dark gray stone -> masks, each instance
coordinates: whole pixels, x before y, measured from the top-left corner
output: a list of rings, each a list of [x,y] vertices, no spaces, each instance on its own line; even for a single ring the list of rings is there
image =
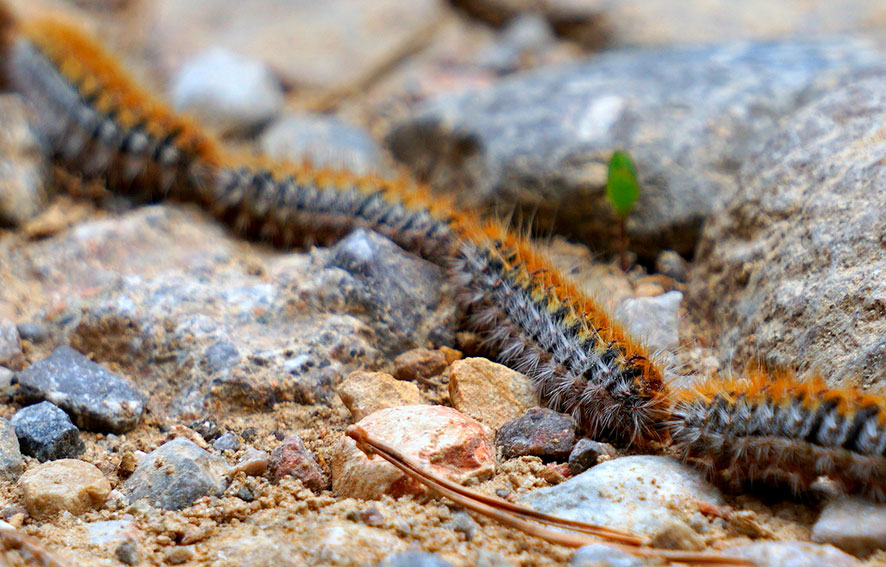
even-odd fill
[[[36,344],[41,343],[48,339],[50,335],[50,330],[47,324],[41,321],[28,321],[19,324],[17,327],[21,339],[29,341]]]
[[[80,455],[86,450],[78,429],[63,410],[46,401],[19,409],[12,417],[11,422],[16,434],[21,451],[26,455],[35,457],[41,462],[66,458],[74,458]]]
[[[615,449],[611,444],[598,442],[587,438],[582,438],[575,444],[570,453],[568,459],[568,463],[570,471],[574,475],[579,474],[592,467],[598,464],[600,457],[616,458],[617,454]]]
[[[704,218],[723,207],[738,188],[738,169],[761,140],[768,137],[783,116],[797,108],[815,85],[831,85],[846,70],[878,63],[882,57],[873,43],[861,40],[806,41],[802,42],[748,43],[604,53],[580,64],[548,68],[503,81],[488,89],[442,96],[427,103],[419,112],[392,132],[387,141],[394,155],[443,192],[460,192],[463,205],[485,207],[493,203],[513,204],[530,213],[540,232],[553,228],[600,248],[616,248],[619,226],[605,195],[607,164],[613,149],[626,148],[636,161],[642,192],[626,224],[632,248],[641,258],[653,260],[664,247],[689,255],[693,250]]]
[[[208,495],[220,496],[226,487],[227,464],[221,457],[215,456],[202,449],[192,441],[179,437],[162,445],[144,457],[124,485],[124,491],[131,503],[145,498],[156,507],[172,510],[177,510],[189,506],[199,498]]]
[[[452,567],[452,564],[442,559],[438,556],[434,554],[420,551],[406,551],[388,555],[379,563],[379,567]]]
[[[371,137],[363,130],[326,115],[291,115],[282,118],[269,126],[262,135],[260,142],[263,152],[274,159],[291,161],[295,163],[308,162],[317,167],[330,167],[336,169],[345,169],[362,174],[384,171],[382,151]]]
[[[141,560],[138,544],[134,539],[127,539],[119,544],[114,550],[115,556],[121,563],[132,566],[137,565]]]
[[[886,378],[886,310],[882,301],[886,292],[884,242],[886,227],[886,163],[879,156],[886,155],[886,140],[881,129],[886,120],[886,70],[850,76],[843,85],[816,97],[782,124],[775,135],[741,168],[742,188],[730,205],[706,226],[687,294],[694,299],[694,312],[719,332],[720,360],[756,361],[764,365],[820,374],[832,385],[852,383],[864,386],[882,384]]]
[[[856,567],[862,565],[859,560],[830,545],[818,545],[813,543],[798,541],[768,541],[757,542],[736,547],[723,551],[723,555],[749,560],[759,567]]]
[[[10,367],[17,367],[24,362],[24,360],[19,333],[15,324],[10,320],[0,317],[0,365]]]
[[[21,475],[24,470],[24,464],[18,439],[14,428],[7,419],[0,418],[0,478],[7,480],[15,480]]]
[[[132,386],[127,380],[108,371],[68,346],[59,346],[46,358],[33,364],[16,376],[23,394],[30,399],[45,399],[67,411],[77,426],[84,429],[116,433],[128,431],[137,425],[144,410],[145,397]]]
[[[575,442],[575,423],[571,417],[546,408],[531,408],[525,415],[503,424],[496,433],[495,444],[504,459],[527,455],[537,456],[549,460],[567,460]]]
[[[315,287],[320,301],[341,301],[347,306],[347,310],[365,322],[375,331],[379,346],[385,354],[394,355],[425,344],[417,340],[423,337],[437,343],[454,344],[454,312],[449,303],[443,301],[443,285],[445,278],[440,268],[405,252],[388,239],[372,231],[357,229],[330,250],[327,268],[339,268],[344,271],[331,270],[321,273]]]

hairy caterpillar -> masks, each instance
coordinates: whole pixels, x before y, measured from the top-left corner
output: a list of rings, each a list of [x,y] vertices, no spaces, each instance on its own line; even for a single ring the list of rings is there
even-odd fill
[[[850,391],[829,390],[820,382],[799,383],[788,377],[755,374],[745,381],[714,383],[697,390],[669,392],[644,347],[621,330],[601,307],[560,274],[528,240],[493,222],[482,222],[411,184],[340,172],[293,167],[227,155],[210,135],[137,87],[111,56],[72,26],[53,20],[27,23],[5,37],[5,71],[11,82],[37,109],[37,126],[54,156],[68,168],[84,175],[106,175],[109,187],[154,199],[168,196],[197,201],[237,227],[285,246],[307,239],[328,240],[361,225],[379,231],[404,247],[450,268],[466,325],[480,334],[489,350],[505,363],[531,376],[541,400],[555,409],[571,413],[585,430],[595,436],[613,436],[627,442],[670,439],[680,456],[709,468],[735,486],[749,482],[786,483],[798,490],[808,488],[815,476],[827,474],[846,490],[884,499],[885,402]]]

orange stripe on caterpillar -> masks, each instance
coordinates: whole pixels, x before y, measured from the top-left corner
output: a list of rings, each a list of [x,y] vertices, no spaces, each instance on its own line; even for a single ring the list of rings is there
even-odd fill
[[[21,24],[17,39],[10,44],[5,58],[6,72],[13,86],[27,98],[36,109],[37,129],[56,158],[65,165],[87,176],[104,175],[114,189],[142,191],[149,198],[163,197],[172,190],[183,192],[190,188],[190,166],[195,160],[214,159],[219,150],[216,143],[193,122],[175,114],[156,98],[138,87],[116,60],[94,41],[72,25],[56,19],[42,19]]]
[[[561,274],[528,241],[509,232],[499,222],[471,226],[464,220],[458,228],[464,240],[452,269],[457,289],[457,298],[466,326],[479,333],[488,347],[503,363],[529,375],[542,402],[553,409],[573,415],[580,426],[592,436],[606,436],[629,442],[657,439],[659,424],[666,418],[667,396],[660,369],[650,361],[647,351],[624,332],[597,303]]]
[[[796,493],[806,491],[819,476],[827,476],[846,492],[863,494],[881,502],[886,498],[886,400],[849,389],[830,389],[820,378],[801,382],[785,372],[769,375],[757,369],[744,379],[709,382],[696,390],[679,391],[669,426],[673,444],[682,458],[696,464],[735,489],[756,484],[787,486]]]

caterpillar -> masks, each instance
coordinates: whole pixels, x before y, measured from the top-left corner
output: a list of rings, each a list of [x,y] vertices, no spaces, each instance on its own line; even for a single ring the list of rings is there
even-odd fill
[[[70,170],[87,176],[104,175],[110,188],[152,199],[169,197],[198,202],[239,229],[285,247],[309,239],[326,241],[361,226],[379,231],[407,249],[448,268],[464,325],[478,334],[491,355],[530,377],[541,400],[551,408],[573,414],[579,426],[595,437],[609,436],[628,443],[666,442],[682,457],[736,487],[749,483],[787,484],[798,491],[808,489],[815,477],[827,475],[846,491],[884,500],[886,401],[849,390],[830,390],[820,381],[800,382],[788,376],[756,372],[743,381],[713,381],[698,389],[670,390],[645,347],[622,330],[599,305],[558,272],[530,240],[493,221],[483,221],[415,184],[230,155],[194,122],[173,113],[163,103],[136,86],[116,60],[74,26],[52,19],[23,23],[4,35],[5,77],[37,110],[37,127],[52,155]]]

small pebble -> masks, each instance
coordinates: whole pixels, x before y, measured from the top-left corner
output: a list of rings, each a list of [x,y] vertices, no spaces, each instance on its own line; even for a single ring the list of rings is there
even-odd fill
[[[373,436],[395,447],[405,455],[414,459],[433,472],[460,483],[482,481],[492,476],[495,468],[495,457],[491,431],[485,425],[449,407],[417,405],[382,409],[368,416],[356,424]],[[402,472],[380,459],[368,459],[349,437],[343,436],[332,459],[333,489],[338,496],[371,499],[387,494],[396,497],[407,494],[422,494],[427,491],[426,487],[407,478]]]
[[[259,450],[253,447],[248,447],[244,452],[240,459],[230,472],[230,477],[241,471],[248,476],[262,476],[267,470],[271,460],[271,456],[267,452]]]
[[[255,492],[250,488],[246,486],[243,486],[238,489],[237,493],[237,497],[246,502],[251,502],[255,500],[256,496]]]
[[[16,480],[24,470],[24,464],[20,447],[14,428],[8,420],[0,418],[0,478],[7,480]]]
[[[617,451],[612,445],[595,441],[587,438],[581,438],[574,446],[568,457],[568,463],[570,472],[575,476],[596,465],[603,460],[607,460],[617,457]]]
[[[628,553],[616,547],[603,543],[594,543],[582,547],[575,551],[572,556],[569,563],[569,567],[641,567],[648,564],[643,559]]]
[[[236,434],[229,432],[223,434],[213,441],[212,446],[215,450],[220,452],[227,451],[235,451],[239,450],[241,445],[239,437]]]
[[[403,380],[425,382],[445,372],[450,363],[446,352],[442,349],[435,350],[424,348],[415,348],[399,354],[394,360],[394,370],[393,375],[399,380]]]
[[[673,348],[679,344],[679,330],[678,311],[683,298],[682,292],[676,291],[670,291],[654,297],[641,297],[627,298],[620,302],[615,311],[615,318],[625,325],[630,333],[644,341],[652,350]]]
[[[859,567],[862,563],[857,559],[830,545],[820,545],[808,542],[794,541],[766,541],[752,543],[732,548],[724,551],[723,555],[749,560],[761,567]]]
[[[545,408],[531,408],[525,415],[504,423],[496,435],[495,443],[505,459],[528,455],[532,455],[551,460],[564,460],[568,458],[575,442],[575,423],[571,417]]]
[[[32,517],[39,519],[48,519],[63,511],[76,515],[80,515],[88,511],[100,508],[105,502],[111,490],[110,484],[99,469],[93,465],[80,460],[62,459],[35,466],[23,474],[19,482],[22,489],[24,505]]]
[[[11,385],[15,374],[12,370],[2,366],[0,366],[0,388],[6,388]]]
[[[127,380],[108,371],[68,346],[59,346],[46,358],[35,363],[16,376],[23,394],[29,399],[35,400],[44,399],[54,403],[68,412],[76,425],[83,429],[118,433],[128,431],[137,425],[144,410],[145,396],[136,390]]]
[[[386,556],[379,564],[379,567],[452,567],[452,564],[442,559],[438,556],[434,554],[420,551],[405,551]]]
[[[263,132],[260,141],[263,152],[272,158],[298,163],[306,161],[317,167],[330,167],[337,170],[344,169],[360,174],[379,172],[383,169],[382,151],[368,133],[357,127],[349,125],[331,116],[302,114],[285,116],[273,123]]]
[[[678,282],[685,282],[687,279],[689,266],[685,259],[678,253],[672,250],[663,250],[658,255],[655,262],[655,271],[660,274],[667,276]]]
[[[18,329],[14,323],[8,319],[0,317],[0,365],[13,368],[19,368],[24,362],[24,355],[21,346],[21,342]]]
[[[114,552],[117,559],[123,564],[132,566],[138,564],[141,560],[138,543],[130,538],[121,543],[116,547]]]
[[[886,505],[876,503],[857,497],[843,497],[830,502],[822,511],[812,530],[812,540],[821,543],[829,543],[853,555],[864,557],[879,549],[886,549]]]
[[[380,409],[405,405],[414,405],[422,403],[422,397],[418,388],[414,383],[396,379],[387,373],[377,372],[354,371],[337,388],[337,392],[342,401],[351,413],[353,420],[357,421]]]
[[[299,436],[293,433],[286,438],[283,443],[273,450],[270,460],[269,468],[273,481],[277,482],[285,476],[292,476],[300,480],[308,488],[315,491],[323,490],[328,486],[329,481],[311,453],[307,450]]]
[[[525,375],[483,358],[468,358],[453,362],[450,371],[449,392],[453,407],[471,416],[494,429],[500,428],[503,424],[524,414],[535,403],[530,381]]]
[[[17,327],[19,335],[23,341],[25,340],[35,344],[41,343],[48,339],[50,335],[49,327],[42,321],[28,321],[19,324]]]
[[[65,412],[49,402],[42,402],[18,410],[13,416],[11,422],[18,440],[21,450],[25,455],[32,456],[43,462],[57,459],[77,457],[85,451],[85,446],[80,436],[80,431],[71,421]]]
[[[19,226],[34,218],[42,212],[47,200],[46,189],[49,166],[45,152],[41,151],[41,144],[29,123],[27,106],[20,96],[10,94],[0,95],[0,121],[4,126],[0,131],[0,161],[2,161],[2,174],[0,174],[0,224]]]
[[[675,519],[667,519],[661,525],[655,534],[650,544],[654,547],[659,548],[693,551],[699,551],[705,549],[705,542],[703,538],[688,525],[683,521]]]
[[[223,48],[214,48],[198,55],[184,64],[172,81],[171,98],[176,109],[197,116],[202,122],[226,132],[244,131],[268,121],[282,110],[284,102],[282,89],[278,81],[263,62],[245,57]]]
[[[185,438],[177,438],[165,443],[145,456],[139,463],[135,471],[124,484],[124,491],[131,503],[144,499],[154,506],[170,510],[178,510],[190,505],[199,498],[208,495],[221,495],[226,487],[226,477],[228,467],[223,458],[211,454]]]
[[[194,546],[187,545],[189,546],[176,546],[165,553],[165,562],[169,564],[176,565],[185,563],[191,560],[195,554]]]
[[[463,511],[459,511],[454,514],[450,524],[453,531],[464,534],[465,540],[468,541],[472,541],[476,532],[479,528],[479,526],[475,520],[467,513]]]

